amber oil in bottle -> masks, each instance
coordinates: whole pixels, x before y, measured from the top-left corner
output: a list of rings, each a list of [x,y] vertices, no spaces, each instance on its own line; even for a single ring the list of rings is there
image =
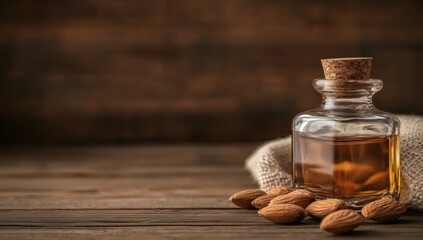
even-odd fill
[[[396,165],[397,160],[395,154],[392,154],[397,146],[398,142],[398,136],[393,135],[387,136],[362,136],[329,138],[316,135],[299,133],[295,133],[295,141],[293,151],[293,156],[296,160],[294,173],[297,184],[304,187],[322,197],[358,198],[385,195],[390,192],[396,192],[399,173],[399,169]]]

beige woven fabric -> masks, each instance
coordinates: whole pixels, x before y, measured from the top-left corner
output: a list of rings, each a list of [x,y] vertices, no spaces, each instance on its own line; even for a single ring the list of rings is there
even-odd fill
[[[401,201],[408,205],[408,207],[416,209],[423,210],[423,116],[403,115],[398,115],[401,122],[400,134],[401,132],[401,172],[402,176],[401,189]],[[246,161],[246,167],[250,172],[259,185],[262,190],[266,191],[273,187],[281,185],[291,185],[291,137],[286,138],[278,139],[265,143],[256,150]]]

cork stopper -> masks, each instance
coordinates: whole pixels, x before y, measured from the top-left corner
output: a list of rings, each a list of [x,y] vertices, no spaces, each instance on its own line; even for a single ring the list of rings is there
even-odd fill
[[[370,79],[370,77],[372,58],[370,57],[355,57],[353,58],[339,58],[325,59],[321,59],[323,69],[325,77],[325,79],[336,80],[363,80]]]

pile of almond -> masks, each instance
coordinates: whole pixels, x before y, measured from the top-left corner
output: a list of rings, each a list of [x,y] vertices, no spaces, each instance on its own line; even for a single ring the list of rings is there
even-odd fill
[[[316,161],[323,161],[323,162],[311,164],[303,164],[302,168],[306,169],[303,173],[303,179],[305,184],[311,186],[315,186],[323,189],[328,192],[332,192],[341,197],[344,196],[349,196],[361,191],[380,191],[387,190],[390,184],[389,175],[387,171],[378,171],[372,164],[356,163],[349,161],[345,161],[337,163],[333,166],[333,174],[324,173],[321,168],[317,168],[315,164],[325,166],[325,159],[316,159]]]
[[[380,199],[369,203],[362,208],[360,214],[353,210],[348,208],[346,203],[340,199],[332,199],[316,200],[313,194],[306,190],[301,189],[293,190],[282,186],[271,189],[267,193],[259,189],[249,189],[234,194],[228,199],[234,204],[242,208],[253,209],[259,209],[258,214],[268,220],[278,224],[287,224],[298,223],[308,216],[317,219],[321,219],[320,228],[326,231],[337,234],[351,231],[361,225],[365,218],[380,222],[391,222],[396,220],[404,214],[407,208],[404,205],[393,199],[386,197]]]

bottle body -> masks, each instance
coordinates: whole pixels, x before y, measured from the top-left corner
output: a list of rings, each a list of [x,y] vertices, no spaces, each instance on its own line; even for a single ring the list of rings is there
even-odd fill
[[[399,120],[393,115],[376,109],[371,102],[371,96],[382,87],[380,80],[369,80],[364,86],[356,87],[360,81],[343,82],[343,86],[334,86],[332,80],[315,80],[315,88],[323,94],[323,102],[321,107],[299,114],[293,119],[292,152],[293,182],[295,188],[302,188],[311,191],[319,198],[339,198],[343,199],[352,206],[361,206],[367,202],[386,195],[399,199],[400,175],[399,142]]]

